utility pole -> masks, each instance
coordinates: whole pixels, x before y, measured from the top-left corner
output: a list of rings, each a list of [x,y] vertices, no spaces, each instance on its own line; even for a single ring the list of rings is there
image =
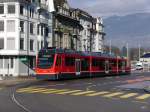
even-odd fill
[[[139,44],[138,48],[139,46],[139,60],[140,62],[141,52],[141,45]]]
[[[127,55],[127,64],[129,67],[129,47],[128,43],[126,43]]]
[[[127,59],[129,59],[129,47],[127,42],[126,46],[127,52]]]
[[[109,44],[109,53],[111,56],[112,52],[112,43],[110,39]]]

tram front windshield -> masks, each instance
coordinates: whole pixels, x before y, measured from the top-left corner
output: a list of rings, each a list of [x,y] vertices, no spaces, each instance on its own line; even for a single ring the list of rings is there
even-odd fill
[[[39,68],[46,69],[52,67],[54,62],[54,54],[48,54],[44,53],[46,54],[43,53],[39,53],[38,57],[38,61],[37,66]]]

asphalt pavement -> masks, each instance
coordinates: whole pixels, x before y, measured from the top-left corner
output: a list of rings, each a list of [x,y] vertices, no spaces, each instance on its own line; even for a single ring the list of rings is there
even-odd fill
[[[2,99],[0,103],[0,112],[57,112],[150,112],[150,94],[144,91],[144,87],[149,85],[150,79],[150,73],[133,73],[135,74],[120,76],[115,76],[95,78],[77,79],[73,80],[53,81],[28,81],[24,83],[18,84],[12,87],[0,88],[0,99]]]

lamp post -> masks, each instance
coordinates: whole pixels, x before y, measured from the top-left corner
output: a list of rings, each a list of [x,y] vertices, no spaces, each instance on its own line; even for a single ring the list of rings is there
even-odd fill
[[[141,45],[140,44],[138,45],[139,49],[139,60],[140,62],[141,52]]]

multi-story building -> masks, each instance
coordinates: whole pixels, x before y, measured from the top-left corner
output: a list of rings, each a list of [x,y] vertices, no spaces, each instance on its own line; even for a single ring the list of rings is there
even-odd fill
[[[40,49],[45,46],[43,45],[49,45],[50,47],[52,37],[51,36],[51,14],[47,11],[48,5],[47,0],[0,0],[0,75],[4,75],[2,76],[9,75],[18,76],[18,75],[22,76],[27,75],[34,73],[33,69],[35,64],[36,55],[39,49]]]
[[[95,45],[93,47],[93,51],[96,52],[103,52],[104,50],[104,36],[106,35],[104,31],[104,27],[102,18],[98,17],[97,19],[96,17],[96,34],[94,39],[94,43]]]
[[[80,9],[76,9],[76,11],[78,15],[78,20],[79,18],[80,23],[83,27],[83,30],[80,31],[80,36],[81,46],[80,50],[83,51],[99,52],[103,52],[103,47],[104,35],[105,35],[104,31],[104,27],[102,21],[102,19],[100,18],[95,18],[93,17],[88,13]]]
[[[70,7],[68,4],[67,0],[54,0],[55,10],[55,12],[53,14],[53,26],[54,30],[53,39],[53,46],[57,48],[62,48],[78,50],[80,49],[80,37],[79,33],[82,28],[83,28],[78,19],[77,13],[76,13],[75,9],[71,8]]]

